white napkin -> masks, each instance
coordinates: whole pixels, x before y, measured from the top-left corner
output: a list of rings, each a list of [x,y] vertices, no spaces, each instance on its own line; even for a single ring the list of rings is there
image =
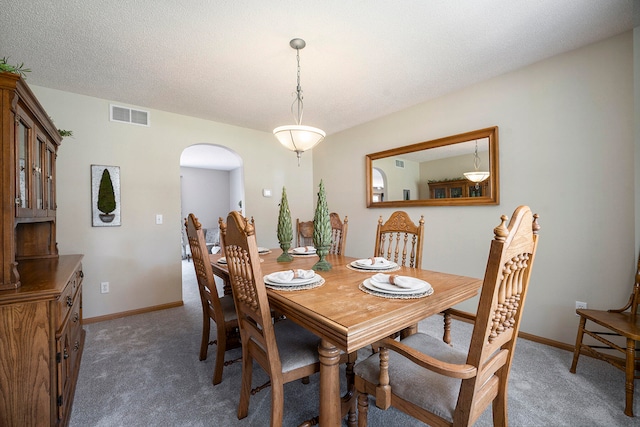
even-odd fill
[[[311,270],[293,269],[294,270],[289,270],[273,273],[268,276],[273,280],[283,283],[290,282],[295,279],[312,279],[315,275],[315,271]]]
[[[371,281],[380,283],[391,284],[404,289],[412,289],[417,288],[424,285],[425,282],[415,278],[406,276],[383,274],[384,273],[378,273],[371,277]]]
[[[295,253],[315,253],[316,251],[316,249],[312,246],[304,246],[302,247],[298,247],[293,249],[292,251]]]
[[[357,264],[365,266],[380,266],[387,265],[390,263],[389,262],[386,258],[382,257],[371,257],[373,258],[361,259],[356,261]]]

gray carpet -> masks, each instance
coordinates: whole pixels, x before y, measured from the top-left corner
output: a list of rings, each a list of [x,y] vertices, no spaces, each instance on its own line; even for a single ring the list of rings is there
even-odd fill
[[[183,284],[184,306],[146,314],[86,325],[87,337],[70,423],[70,427],[105,426],[265,426],[269,424],[270,390],[266,389],[251,398],[249,416],[241,421],[236,418],[241,369],[240,363],[225,367],[222,383],[214,387],[211,382],[215,349],[210,347],[208,360],[198,361],[201,327],[201,309],[192,264],[185,261],[183,265]],[[512,367],[509,392],[509,418],[511,426],[640,426],[640,417],[630,418],[624,415],[624,374],[606,363],[581,356],[577,374],[569,374],[572,353],[520,339]],[[318,377],[317,373],[306,386],[296,381],[285,385],[285,402],[284,426],[294,426],[318,413]],[[382,411],[370,405],[369,424],[373,426],[419,426],[423,424],[394,410]],[[469,324],[453,321],[453,342],[462,348],[467,345],[471,329]],[[441,317],[435,316],[420,323],[420,331],[440,336],[442,329]],[[479,419],[475,426],[492,426],[490,408]],[[257,367],[254,371],[254,385],[262,384],[268,377]],[[637,391],[635,410],[640,416],[639,400]],[[239,348],[227,358],[240,356]],[[362,349],[360,355],[366,355],[369,349]]]

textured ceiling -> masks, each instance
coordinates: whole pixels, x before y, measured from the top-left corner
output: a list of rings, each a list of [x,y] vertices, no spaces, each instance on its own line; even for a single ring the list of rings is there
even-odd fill
[[[165,0],[111,1],[0,0],[0,56],[8,56],[11,63],[24,62],[32,71],[26,78],[32,84],[106,99],[129,105],[152,108],[270,132],[274,127],[294,122],[290,110],[296,79],[295,50],[289,47],[289,40],[297,36],[306,40],[308,46],[301,51],[301,81],[305,96],[304,124],[318,127],[331,134],[420,103],[443,94],[623,32],[632,29],[633,0],[457,0],[355,1],[333,0],[228,1],[194,0],[181,2]]]

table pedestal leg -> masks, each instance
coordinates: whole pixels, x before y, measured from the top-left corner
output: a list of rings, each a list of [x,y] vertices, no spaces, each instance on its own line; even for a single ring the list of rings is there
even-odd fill
[[[319,424],[324,427],[341,426],[341,406],[340,387],[339,370],[340,352],[334,345],[323,339],[318,347],[320,364],[320,405]]]

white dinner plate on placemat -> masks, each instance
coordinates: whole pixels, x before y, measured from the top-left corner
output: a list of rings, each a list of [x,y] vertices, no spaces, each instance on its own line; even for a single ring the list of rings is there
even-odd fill
[[[278,286],[297,286],[312,283],[319,280],[320,276],[316,274],[313,277],[305,279],[303,278],[296,278],[289,281],[283,281],[277,276],[277,272],[264,276],[265,283]]]
[[[426,292],[432,287],[429,283],[418,279],[414,279],[416,284],[410,288],[403,288],[393,284],[380,282],[369,279],[364,280],[364,286],[372,290],[398,294],[402,294],[421,293]]]

